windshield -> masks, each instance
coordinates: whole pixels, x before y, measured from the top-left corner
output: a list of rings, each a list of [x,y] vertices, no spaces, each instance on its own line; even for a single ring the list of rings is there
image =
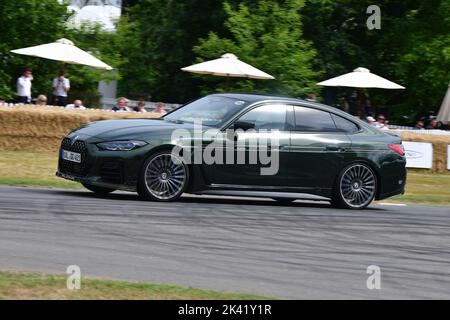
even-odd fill
[[[178,109],[163,117],[163,119],[168,121],[195,122],[201,122],[202,125],[216,127],[220,127],[233,117],[238,112],[244,108],[249,103],[245,101],[221,96],[207,96],[192,102]]]

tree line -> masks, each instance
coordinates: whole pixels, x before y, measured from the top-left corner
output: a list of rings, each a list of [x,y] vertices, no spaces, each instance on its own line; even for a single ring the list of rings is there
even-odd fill
[[[202,61],[217,58],[227,52],[234,53],[241,59],[274,76],[276,80],[264,81],[241,79],[232,79],[232,91],[266,93],[302,97],[310,93],[325,95],[353,94],[347,89],[337,89],[327,93],[315,83],[363,66],[380,75],[405,86],[408,90],[393,92],[366,90],[373,103],[387,106],[393,114],[414,116],[438,109],[450,81],[450,0],[378,0],[377,4],[381,10],[381,29],[369,30],[365,24],[369,16],[366,11],[372,0],[210,0],[154,0],[124,1],[123,14],[114,33],[103,32],[98,26],[85,26],[80,30],[71,28],[66,23],[70,16],[64,5],[55,0],[1,0],[0,8],[0,99],[13,95],[14,82],[22,67],[27,66],[35,69],[34,90],[39,93],[48,91],[49,81],[57,71],[55,62],[10,54],[9,50],[53,41],[62,37],[69,38],[83,49],[93,51],[100,58],[117,69],[116,73],[101,72],[84,67],[65,65],[73,86],[72,94],[96,97],[96,81],[103,78],[119,80],[119,94],[135,99],[148,99],[182,103],[207,93],[225,91],[225,80],[220,77],[196,75],[180,71],[180,68]]]

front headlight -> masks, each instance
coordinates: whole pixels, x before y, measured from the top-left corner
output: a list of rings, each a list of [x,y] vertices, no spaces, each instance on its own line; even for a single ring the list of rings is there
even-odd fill
[[[106,142],[98,143],[97,146],[100,150],[117,151],[128,151],[136,149],[141,147],[147,145],[147,143],[143,141],[113,141],[109,142]]]

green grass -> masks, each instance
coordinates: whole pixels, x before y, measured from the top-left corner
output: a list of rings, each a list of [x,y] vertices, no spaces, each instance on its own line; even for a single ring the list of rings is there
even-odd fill
[[[405,195],[397,196],[387,200],[387,202],[403,202],[423,204],[450,205],[450,174],[439,174],[415,172],[408,172]]]
[[[21,186],[57,187],[60,188],[81,188],[80,184],[59,178],[54,175],[57,169],[58,152],[45,152],[23,151],[0,151],[0,184],[6,185]]]
[[[82,299],[97,300],[110,299],[131,300],[135,299],[174,300],[180,299],[195,300],[231,299],[235,300],[248,299],[252,300],[261,299],[271,299],[266,297],[236,293],[228,293],[198,289],[178,286],[174,285],[166,285],[94,279],[82,277],[80,290],[69,290],[66,285],[67,277],[62,275],[52,275],[36,273],[10,272],[0,272],[0,299],[65,299]]]
[[[51,188],[62,188],[75,189],[82,188],[81,184],[69,181],[55,181],[43,179],[18,178],[10,177],[0,177],[0,185],[21,186],[27,186]]]
[[[58,152],[11,151],[0,151],[0,184],[16,186],[51,187],[66,188],[82,188],[80,184],[62,179],[55,176],[55,172],[57,167]],[[397,202],[440,205],[450,205],[450,174],[437,174],[420,172],[416,170],[408,172],[408,176],[406,190],[406,194],[402,196],[398,196],[387,200],[384,202]]]

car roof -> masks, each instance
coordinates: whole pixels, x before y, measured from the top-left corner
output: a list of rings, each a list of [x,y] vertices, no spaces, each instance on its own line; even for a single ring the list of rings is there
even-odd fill
[[[251,104],[264,101],[282,101],[305,105],[322,108],[330,111],[334,111],[340,113],[346,113],[332,106],[331,106],[316,102],[308,100],[297,98],[282,96],[270,95],[254,94],[232,93],[219,93],[217,94],[213,94],[210,96],[219,96],[226,97],[247,102],[247,103]]]
[[[232,93],[217,93],[210,96],[218,96],[227,97],[233,99],[245,101],[250,104],[266,101],[282,101],[294,103],[300,103],[305,106],[318,107],[319,109],[326,110],[333,113],[338,114],[357,123],[361,126],[368,128],[369,127],[365,122],[358,118],[353,116],[346,112],[332,106],[327,105],[320,103],[302,99],[283,96],[256,94]]]
[[[217,94],[211,94],[214,96],[221,96],[239,100],[242,100],[251,103],[262,101],[271,100],[279,100],[294,101],[298,101],[296,102],[302,101],[301,99],[297,99],[289,97],[277,96],[268,95],[256,94],[233,93],[219,93]]]

